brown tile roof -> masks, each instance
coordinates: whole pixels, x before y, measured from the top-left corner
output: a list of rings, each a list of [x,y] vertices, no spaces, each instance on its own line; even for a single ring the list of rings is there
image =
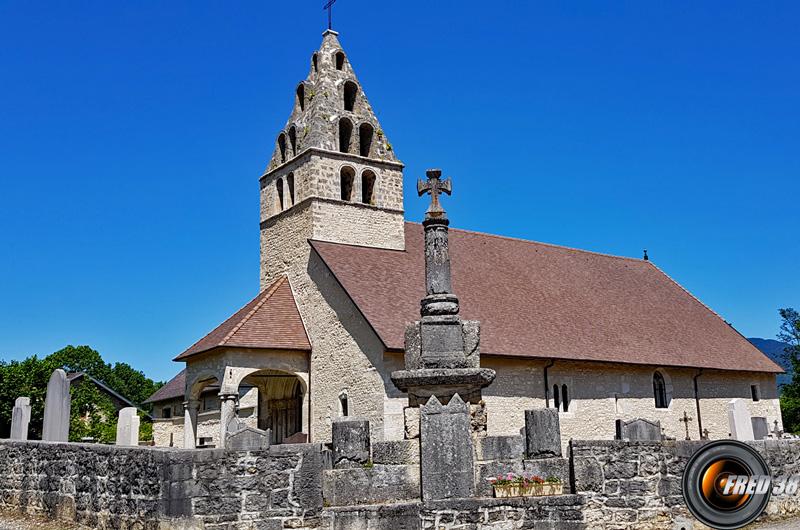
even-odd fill
[[[311,347],[287,277],[281,277],[219,326],[174,359],[179,362],[193,355],[222,346],[256,348],[285,349],[310,351]]]
[[[157,402],[184,396],[185,388],[186,370],[184,369],[179,372],[174,378],[169,381],[146,400],[143,402],[146,403]]]
[[[484,354],[532,358],[547,358],[770,372],[783,371],[717,315],[650,262],[589,252],[541,243],[452,229],[450,235],[453,287],[460,301],[462,317],[482,321],[481,350]],[[424,294],[424,263],[422,225],[406,222],[405,231],[406,251],[397,251],[312,241],[312,245],[382,340],[388,350],[403,350],[404,323],[419,319],[419,301]]]

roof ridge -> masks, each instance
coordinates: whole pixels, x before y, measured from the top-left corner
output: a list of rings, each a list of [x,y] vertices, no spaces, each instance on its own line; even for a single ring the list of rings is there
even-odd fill
[[[716,311],[706,304],[655,264],[648,261],[649,264],[665,277],[673,284],[677,286],[702,306],[710,312],[727,326],[733,330],[740,338],[752,348],[760,353],[771,362],[777,366],[779,366],[748,340],[738,329],[726,320],[718,313]]]
[[[285,281],[286,277],[285,275],[278,278],[269,288],[264,291],[263,298],[243,317],[219,343],[218,346],[222,346],[226,344],[228,340],[232,338],[235,333],[240,330],[255,313],[263,306],[266,301],[270,299],[279,286]]]
[[[522,238],[484,232],[473,230],[451,227],[450,230],[489,237],[545,246],[556,249],[588,254],[612,258],[640,263],[645,261],[641,259],[627,256],[622,256],[588,250],[545,242]],[[406,221],[407,224],[410,224],[422,226],[420,222]]]

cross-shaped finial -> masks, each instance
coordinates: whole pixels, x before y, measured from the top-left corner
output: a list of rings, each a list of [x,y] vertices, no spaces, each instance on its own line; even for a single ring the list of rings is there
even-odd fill
[[[427,182],[419,179],[417,185],[418,196],[421,196],[426,193],[430,194],[432,198],[431,203],[426,212],[426,217],[435,218],[444,217],[445,212],[442,208],[439,201],[439,194],[443,192],[450,195],[452,191],[452,187],[450,178],[440,179],[442,172],[440,169],[430,169],[426,171]]]
[[[683,416],[683,417],[679,419],[679,421],[685,423],[685,440],[690,440],[688,424],[692,419],[693,418],[689,417],[686,411],[684,411]]]
[[[332,28],[332,8],[333,4],[338,0],[328,0],[324,6],[323,9],[328,11],[328,29],[331,30]]]

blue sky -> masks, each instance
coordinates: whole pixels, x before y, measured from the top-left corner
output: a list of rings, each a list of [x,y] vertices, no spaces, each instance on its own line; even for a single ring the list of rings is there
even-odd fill
[[[777,307],[800,305],[798,192],[800,188],[800,43],[796,28],[800,7],[792,2],[387,2],[338,0],[333,24],[390,141],[405,165],[406,217],[420,220],[426,204],[413,193],[413,182],[429,167],[440,167],[454,179],[454,196],[444,200],[454,226],[638,258],[647,247],[654,262],[748,336],[773,337],[778,328]],[[258,180],[292,106],[294,87],[307,74],[311,53],[319,46],[326,21],[321,2],[0,2],[0,359],[47,354],[67,344],[90,344],[111,361],[126,361],[155,378],[169,379],[181,366],[169,360],[254,296],[258,288]]]

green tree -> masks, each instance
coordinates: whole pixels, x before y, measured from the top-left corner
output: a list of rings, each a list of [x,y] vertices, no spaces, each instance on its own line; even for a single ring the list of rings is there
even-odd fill
[[[777,335],[778,339],[788,344],[784,354],[793,371],[791,382],[783,386],[780,401],[784,427],[785,431],[796,433],[800,432],[800,315],[794,308],[781,308],[779,312],[781,319],[780,331]]]

